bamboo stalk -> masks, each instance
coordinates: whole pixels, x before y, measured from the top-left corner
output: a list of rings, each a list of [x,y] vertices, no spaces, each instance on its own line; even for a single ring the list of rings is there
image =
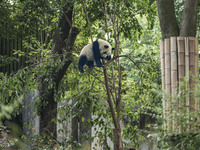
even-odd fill
[[[6,56],[9,57],[10,57],[9,43],[9,38],[6,38],[6,44],[5,42],[6,46]],[[6,66],[6,71],[9,75],[10,73],[10,67],[9,62]]]
[[[195,95],[196,99],[195,104],[195,110],[199,110],[199,104],[197,96],[197,90],[198,78],[199,68],[198,70],[199,57],[198,42],[198,38],[195,38],[195,73],[194,74],[196,79],[195,80],[195,87],[196,85],[195,90],[196,88],[195,93],[196,91]]]
[[[190,57],[189,53],[190,51],[189,38],[187,37],[185,37],[185,67],[186,83],[186,91],[185,95],[186,93],[186,97],[185,100],[186,98],[185,104],[187,115],[188,116],[190,112],[190,94],[189,92],[190,88],[190,84],[189,79],[190,81],[189,75],[190,61]],[[185,129],[188,133],[190,130],[190,126],[185,127]],[[188,117],[187,124],[188,125],[189,125],[190,121],[189,123],[189,119]]]
[[[177,87],[178,78],[177,75],[178,77],[177,62],[177,50],[176,37],[170,37],[170,41],[171,57],[171,89],[172,103],[173,107],[170,107],[174,110],[171,112],[175,113],[175,111],[176,111],[178,107],[177,108],[178,103],[177,105],[177,99],[175,98]],[[177,128],[177,120],[174,116],[172,119],[172,131],[174,132],[178,130],[176,130]]]
[[[185,81],[184,80],[185,72],[185,52],[184,41],[184,37],[177,37],[178,53],[178,71],[179,75],[178,73],[179,88],[179,92],[182,90],[181,87],[182,89],[181,85],[182,87],[181,82]],[[179,99],[179,113],[181,117],[182,111],[183,106],[184,108],[184,98],[182,94],[181,95]],[[181,126],[182,121],[182,117],[179,118],[179,124],[180,124],[179,128],[179,132],[182,132],[182,124]]]
[[[197,91],[198,80],[198,76],[199,68],[198,70],[199,57],[198,44],[198,40],[199,39],[195,38],[195,73],[194,71],[195,79],[195,94],[194,92],[195,100],[195,113],[196,111],[195,116],[197,119],[197,120],[194,125],[195,126],[194,133],[198,133],[198,127],[200,122],[199,121],[200,119],[198,115],[199,108],[198,95],[197,97],[198,92]]]
[[[23,58],[24,56],[23,55],[19,57],[19,67],[18,65],[19,69],[23,68]],[[23,52],[22,47],[23,49],[22,45],[22,41],[20,37],[18,40],[19,49],[17,49]]]
[[[2,46],[1,44],[2,52],[3,56],[5,56],[6,52],[5,45],[5,38],[3,38],[2,40],[2,44],[1,42]],[[4,64],[2,67],[3,69],[1,70],[5,73],[6,72],[6,68]]]
[[[161,41],[160,43],[160,47],[161,53],[160,51],[161,63],[161,69],[162,83],[162,89],[165,90],[165,52],[164,45],[164,41]]]
[[[189,41],[190,55],[189,53],[190,57],[190,63],[189,61],[190,65],[189,63],[190,69],[189,68],[190,73],[189,77],[190,87],[191,92],[190,95],[190,111],[192,116],[189,117],[193,117],[191,118],[195,117],[195,114],[192,113],[195,113],[195,98],[194,94],[195,86],[195,82],[194,78],[195,72],[195,41],[194,37],[189,37]],[[190,121],[190,129],[193,129],[194,131],[194,121]]]
[[[164,41],[161,41],[160,44],[160,50],[161,64],[161,69],[162,83],[162,89],[164,92],[165,88],[165,54]],[[163,107],[163,116],[165,120],[166,118],[166,110],[165,112],[166,108],[166,103],[164,95],[163,97],[163,101],[162,99]],[[164,122],[164,130],[168,129],[166,127],[166,122]]]
[[[13,57],[13,40],[11,39],[10,38],[9,45],[10,57]],[[13,62],[10,63],[10,69],[12,73],[13,71]]]
[[[17,40],[15,39],[13,39],[13,49],[17,50]],[[13,63],[13,70],[14,72],[17,71],[17,62],[15,60]],[[17,58],[17,56],[14,57]]]
[[[190,74],[189,79],[190,77],[189,82],[190,80],[190,86],[191,90],[194,90],[195,86],[195,82],[194,77],[195,73],[194,75],[195,71],[195,42],[194,37],[190,37],[189,40],[190,55],[189,53],[190,60],[189,65],[190,69],[189,67]],[[190,111],[194,112],[195,110],[195,102],[194,97],[191,93],[190,98]]]
[[[15,64],[16,64],[16,71],[19,70],[20,62],[20,56],[18,55],[16,55],[17,60]],[[16,38],[16,50],[19,50],[19,40],[20,39]]]
[[[19,67],[24,68],[26,66],[25,61],[25,55],[21,56],[21,66]],[[25,53],[25,51],[23,47],[22,38],[20,38],[20,43],[21,51]],[[43,46],[43,45],[42,44],[42,46]]]
[[[8,54],[8,50],[9,52],[8,47],[8,38],[5,38],[5,52],[4,56],[6,56],[7,58]],[[8,73],[9,75],[9,67],[8,66],[10,65],[6,64],[5,67],[5,73]]]
[[[177,78],[179,78],[179,82],[183,82],[184,80],[185,72],[185,68],[184,70],[185,66],[185,59],[183,58],[185,58],[184,54],[185,56],[185,52],[184,48],[185,50],[184,45],[184,38],[182,37],[178,37],[177,40],[178,44],[177,42],[178,46],[178,64],[179,70],[178,68],[179,73],[179,77]]]
[[[170,40],[169,38],[164,40],[165,52],[165,85],[166,91],[168,95],[171,95],[171,60],[170,56],[171,58],[170,53]],[[167,100],[166,103],[166,118],[168,119],[167,122],[167,130],[171,130],[171,119],[169,117],[170,111],[171,113],[170,107],[171,109],[170,104],[170,100]]]

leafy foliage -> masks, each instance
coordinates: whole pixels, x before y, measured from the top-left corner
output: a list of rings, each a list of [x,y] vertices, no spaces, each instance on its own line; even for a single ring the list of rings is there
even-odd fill
[[[0,90],[3,95],[1,95],[1,103],[8,105],[2,108],[2,113],[8,120],[13,111],[19,112],[18,109],[21,102],[22,96],[39,87],[41,78],[45,77],[44,81],[50,90],[56,83],[52,80],[55,72],[57,71],[62,63],[58,56],[51,56],[51,33],[56,26],[59,18],[58,12],[62,11],[62,6],[66,4],[63,0],[56,4],[56,1],[17,1],[12,5],[6,2],[6,4],[15,8],[10,13],[7,17],[13,20],[13,29],[18,31],[16,35],[23,36],[23,47],[29,51],[15,50],[15,55],[20,56],[26,56],[30,65],[10,75],[2,74],[1,77],[2,86]],[[87,30],[87,23],[84,18],[85,18],[82,8],[82,1],[76,1],[74,8],[74,20],[73,24],[82,28],[82,33],[77,39],[74,48],[73,62],[62,81],[62,83],[59,88],[56,99],[58,101],[69,101],[76,99],[76,101],[69,105],[58,109],[58,113],[63,113],[62,110],[65,110],[67,116],[57,122],[62,122],[70,117],[80,116],[86,108],[86,104],[90,103],[90,107],[91,111],[95,117],[87,121],[93,126],[98,126],[101,130],[96,130],[96,134],[99,138],[99,142],[105,146],[109,147],[107,143],[107,137],[112,139],[111,116],[107,106],[103,74],[101,68],[95,68],[87,74],[77,74],[77,63],[78,59],[77,54],[83,46],[89,42],[89,30]],[[157,82],[154,78],[154,76],[148,80],[147,77],[151,77],[150,72],[145,71],[152,71],[158,67],[152,68],[147,64],[153,61],[150,58],[157,54],[152,52],[146,53],[148,51],[147,47],[141,54],[139,51],[144,48],[142,44],[134,43],[129,42],[129,45],[134,47],[134,54],[131,49],[129,52],[131,57],[136,57],[133,60],[139,67],[135,69],[135,63],[123,59],[122,57],[121,64],[127,70],[122,72],[128,78],[124,78],[123,89],[126,93],[123,97],[124,109],[124,114],[128,116],[131,121],[137,121],[139,117],[138,112],[142,111],[137,109],[134,113],[133,110],[139,103],[149,103],[148,100],[153,100],[154,92],[149,90],[153,87],[149,82],[152,78]],[[116,14],[117,2],[112,1],[110,2],[96,1],[90,2],[89,0],[87,4],[87,9],[92,26],[93,34],[97,36],[94,38],[104,38],[105,30],[113,35],[113,31],[112,20],[108,20],[108,27],[106,30],[105,21],[105,7],[107,10],[108,18],[113,18],[113,14],[117,17],[123,18],[121,26],[122,35],[120,37],[123,39],[128,38],[138,40],[142,37],[145,38],[142,33],[142,28],[137,15],[143,16],[145,13],[149,15],[145,9],[144,11],[144,3],[140,1],[135,2],[131,1],[122,2],[120,8],[121,14]],[[137,132],[137,127],[132,127],[129,123],[124,131],[125,137],[136,140],[138,136],[142,139]],[[154,9],[155,5],[149,3],[149,9]],[[142,64],[137,64],[138,59],[145,60]],[[143,94],[148,91],[151,96],[147,100],[147,95]],[[112,64],[109,67],[109,75],[112,71]],[[140,102],[135,102],[138,101],[137,97],[142,95]],[[128,46],[122,46],[122,55],[124,50]],[[42,102],[38,101],[36,105],[40,106]],[[136,133],[129,137],[128,134],[130,133]],[[146,104],[145,108],[149,107],[150,104]],[[110,39],[114,41],[114,36]],[[138,68],[143,68],[140,72]],[[138,79],[140,83],[137,87]],[[35,31],[40,31],[39,34]],[[145,86],[146,89],[142,91]],[[113,64],[115,68],[115,62]],[[133,131],[128,133],[127,131]]]
[[[122,96],[121,119],[124,123],[123,130],[124,143],[137,147],[140,141],[145,138],[146,134],[152,137],[156,137],[160,147],[165,148],[169,146],[165,142],[163,129],[159,126],[163,121],[161,117],[162,111],[161,94],[160,90],[161,86],[159,51],[159,41],[161,36],[159,31],[155,0],[132,0],[120,1],[112,0],[110,1],[88,0],[83,2],[85,2],[93,36],[94,39],[99,38],[108,38],[113,46],[119,44],[119,66],[122,71],[122,87],[121,92]],[[57,26],[60,17],[59,13],[63,11],[62,7],[69,1],[65,0],[33,0],[17,0],[10,3],[6,0],[0,1],[0,21],[1,37],[8,38],[19,37],[23,37],[23,47],[26,51],[16,49],[14,55],[18,57],[0,56],[1,62],[0,68],[16,60],[22,56],[26,56],[28,65],[9,75],[5,73],[0,73],[0,102],[1,106],[0,111],[0,120],[11,119],[15,115],[20,113],[23,97],[31,91],[39,88],[42,78],[48,90],[55,86],[54,76],[63,63],[60,58],[64,57],[64,55],[52,55],[51,51],[52,45],[52,34]],[[61,84],[56,92],[55,99],[58,102],[65,102],[57,111],[61,118],[54,120],[60,123],[67,121],[72,118],[79,118],[79,121],[87,122],[95,129],[95,134],[92,140],[98,137],[98,142],[106,149],[110,149],[107,139],[113,140],[112,118],[106,100],[107,99],[105,85],[102,68],[87,69],[88,71],[84,74],[78,73],[77,65],[79,52],[90,40],[90,32],[88,24],[81,0],[76,0],[74,4],[73,20],[72,25],[80,28],[81,32],[78,36],[74,45],[71,59],[73,61],[62,80]],[[80,143],[72,139],[72,135],[70,133],[63,141],[49,140],[47,144],[44,140],[49,139],[48,135],[36,135],[30,139],[38,149],[51,148],[55,148],[59,145],[67,148],[71,147],[81,147]],[[108,65],[109,86],[114,101],[119,88],[118,79],[119,79],[118,72],[117,60],[115,60]],[[191,146],[194,141],[198,147],[199,135],[184,135],[181,139],[180,144],[184,145]],[[175,1],[177,18],[182,10],[182,1]],[[91,119],[86,120],[82,115],[86,109],[90,109],[93,115]],[[148,123],[143,123],[142,116],[150,117]],[[35,104],[40,112],[42,103],[40,100]],[[157,130],[156,135],[152,128],[155,124],[154,119],[158,124],[155,129]],[[116,30],[115,27],[118,27],[120,32],[115,35]],[[119,36],[119,43],[116,43],[116,36]],[[110,33],[109,38],[105,36]]]

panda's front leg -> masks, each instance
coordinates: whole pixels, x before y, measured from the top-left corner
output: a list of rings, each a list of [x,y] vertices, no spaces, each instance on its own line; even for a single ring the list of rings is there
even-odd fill
[[[98,67],[102,67],[102,64],[99,58],[97,61],[96,59],[96,66]]]
[[[78,63],[78,68],[81,73],[84,73],[83,67],[86,63],[87,64],[88,61],[86,56],[82,55],[84,56],[80,56]]]
[[[93,68],[94,66],[94,61],[89,61],[88,60],[87,65],[89,68]]]

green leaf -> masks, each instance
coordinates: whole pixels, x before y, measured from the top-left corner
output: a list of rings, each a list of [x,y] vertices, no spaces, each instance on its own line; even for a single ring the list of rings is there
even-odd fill
[[[82,122],[86,121],[85,120],[84,116],[83,118],[82,116]]]

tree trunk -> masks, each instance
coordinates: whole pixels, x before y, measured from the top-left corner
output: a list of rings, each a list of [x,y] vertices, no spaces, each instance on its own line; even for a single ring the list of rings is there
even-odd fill
[[[122,136],[120,135],[122,135],[121,132],[121,128],[117,129],[119,128],[115,128],[114,130],[113,128],[113,139],[114,137],[113,141],[114,145],[114,150],[123,150]]]
[[[197,36],[196,35],[196,28],[197,20],[198,4],[198,0],[185,0],[183,13],[181,25],[180,32],[180,36],[193,37]]]
[[[62,54],[60,55],[59,55],[63,65],[61,67],[58,71],[54,71],[53,76],[52,74],[52,79],[54,83],[52,88],[48,90],[48,86],[44,81],[45,77],[43,77],[42,82],[40,93],[42,104],[41,116],[40,127],[40,132],[45,134],[52,135],[55,139],[57,138],[56,129],[56,123],[55,121],[57,117],[57,103],[55,100],[55,95],[59,88],[59,85],[67,70],[72,61],[71,58],[72,47],[73,47],[76,37],[79,33],[79,31],[77,27],[72,28],[72,21],[73,3],[67,3],[63,8],[62,16],[61,17],[59,21],[58,28],[53,37],[53,41],[52,54],[55,58],[56,54]]]
[[[43,92],[40,96],[42,100],[42,109],[40,113],[40,133],[44,133],[51,136],[56,139],[57,137],[57,132],[56,123],[51,121],[55,120],[57,117],[57,102],[54,101],[54,89],[48,90],[49,89],[45,90],[46,88],[47,87],[43,86],[41,91]],[[48,92],[49,91],[49,94]]]
[[[180,133],[187,132],[196,134],[197,130],[194,124],[199,123],[191,119],[190,121],[185,119],[185,116],[187,116],[198,119],[196,114],[197,114],[199,107],[199,103],[196,97],[196,90],[197,80],[192,76],[198,77],[197,70],[198,72],[198,42],[197,44],[198,39],[194,38],[196,35],[196,31],[198,0],[185,0],[180,30],[180,32],[178,28],[178,24],[175,17],[174,7],[173,0],[157,0],[157,4],[159,17],[163,40],[161,43],[161,47],[165,52],[170,49],[171,57],[170,66],[164,62],[169,56],[162,53],[162,76],[163,81],[169,81],[164,83],[162,83],[164,88],[169,95],[175,93],[175,89],[178,82],[179,92],[183,94],[179,94],[179,99],[174,99],[171,107],[163,98],[164,104],[163,102],[164,116],[167,121],[164,126],[169,131],[173,133],[177,133],[177,128]],[[171,36],[177,36],[177,40],[178,41],[172,41],[171,40],[169,44],[173,47],[167,47],[166,43],[162,42],[169,40],[166,38],[176,38]],[[179,118],[175,119],[174,117],[170,118],[169,112],[170,114],[172,109],[174,112],[179,113]],[[187,82],[184,88],[181,83],[186,78]],[[167,69],[171,68],[172,74],[167,73]],[[184,89],[190,92],[187,93],[181,92]],[[171,125],[171,121],[174,122],[172,129]],[[194,95],[189,91],[193,90],[194,90]],[[172,89],[168,89],[168,86],[172,86]],[[174,108],[172,106],[175,106],[175,104],[179,106]],[[185,122],[184,126],[182,125],[184,120]],[[185,78],[186,74],[188,76]],[[183,111],[186,109],[186,112]]]
[[[115,113],[113,105],[111,98],[110,90],[108,81],[107,70],[105,66],[104,69],[104,74],[105,84],[107,92],[107,102],[108,102],[111,113],[111,114],[113,121],[115,129],[113,129],[113,137],[114,141],[113,142],[114,146],[114,150],[123,150],[123,146],[122,137],[120,125],[120,116],[116,116]],[[119,113],[120,109],[119,108],[121,107],[118,107],[118,115],[120,115]],[[120,103],[118,103],[118,106],[120,106]]]
[[[179,34],[179,29],[176,19],[174,7],[174,1],[172,0],[157,0],[158,15],[159,17],[161,30],[162,32],[162,37],[163,39],[168,38],[174,36],[178,36]]]

